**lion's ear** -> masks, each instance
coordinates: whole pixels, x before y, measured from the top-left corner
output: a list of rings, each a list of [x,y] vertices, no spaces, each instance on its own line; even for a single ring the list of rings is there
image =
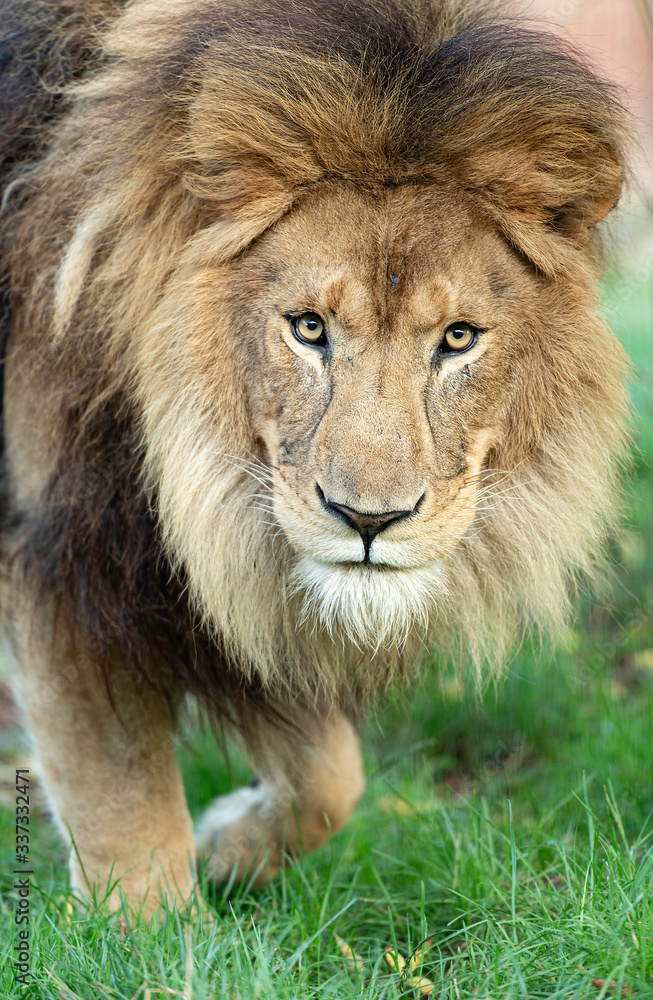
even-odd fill
[[[581,246],[586,240],[589,230],[606,216],[617,202],[623,183],[623,172],[616,152],[610,146],[604,146],[594,151],[593,161],[580,164],[584,174],[579,180],[584,182],[572,196],[561,202],[554,204],[549,210],[548,225],[573,241],[577,246]]]
[[[265,184],[266,179],[263,175],[257,191],[241,186],[222,189],[216,181],[201,187],[197,178],[184,186],[214,205],[215,221],[200,231],[189,243],[207,264],[219,265],[233,259],[276,222],[290,209],[294,199],[294,192],[278,184]]]
[[[624,179],[622,166],[614,148],[608,144],[596,142],[581,151],[568,151],[562,156],[550,151],[527,152],[520,156],[519,150],[513,150],[511,159],[504,155],[493,166],[488,178],[488,163],[484,163],[485,182],[482,186],[482,197],[493,216],[507,237],[544,273],[554,275],[564,268],[570,250],[582,249],[589,242],[592,228],[606,216],[618,201]]]

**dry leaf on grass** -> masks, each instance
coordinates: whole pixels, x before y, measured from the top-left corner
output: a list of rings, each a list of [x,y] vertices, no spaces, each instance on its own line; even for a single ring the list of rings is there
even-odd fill
[[[601,990],[605,988],[607,983],[606,995],[611,995],[616,990],[617,986],[616,982],[614,980],[609,983],[604,979],[598,978],[592,978],[592,986]],[[622,997],[630,997],[633,993],[627,985],[623,985],[621,993]]]
[[[599,990],[605,990],[605,995],[612,995],[617,987],[616,981],[613,980],[608,983],[607,979],[599,978],[592,978],[591,982],[593,987]],[[632,989],[626,985],[622,985],[621,997],[632,997]],[[578,967],[582,972],[587,973],[587,969],[579,964]]]
[[[391,946],[386,946],[385,957],[388,964],[393,970],[399,972],[401,976],[424,996],[431,996],[436,985],[425,976],[414,975],[414,971],[421,963],[424,952],[429,948],[433,940],[429,940],[426,944],[413,955],[408,963],[404,957]]]
[[[353,971],[357,971],[362,975],[364,968],[364,961],[362,957],[353,951],[353,949],[340,937],[336,933],[335,937],[339,950],[346,960],[348,965]]]

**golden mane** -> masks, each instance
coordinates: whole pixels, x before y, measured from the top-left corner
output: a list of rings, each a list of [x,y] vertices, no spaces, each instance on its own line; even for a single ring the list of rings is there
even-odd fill
[[[448,651],[462,641],[476,663],[500,664],[520,627],[558,630],[567,617],[570,580],[593,573],[619,510],[616,464],[624,452],[624,360],[594,308],[598,245],[594,227],[617,197],[623,171],[624,115],[612,90],[559,42],[500,14],[497,3],[451,0],[429,3],[383,0],[144,1],[130,6],[101,33],[102,57],[64,91],[65,111],[39,133],[49,150],[43,159],[12,170],[6,255],[12,273],[14,308],[24,359],[42,386],[44,420],[50,420],[54,461],[46,491],[27,508],[11,501],[5,545],[37,593],[53,593],[71,622],[111,665],[124,651],[165,693],[190,689],[231,719],[259,710],[283,715],[285,705],[353,704],[414,667],[427,640]],[[567,303],[566,328],[548,329],[546,316],[527,316],[541,334],[524,370],[505,443],[488,464],[478,521],[450,558],[444,595],[426,621],[414,623],[403,645],[358,650],[350,637],[301,620],[302,602],[292,591],[292,553],[246,502],[258,485],[249,462],[255,451],[237,364],[224,345],[223,408],[209,419],[201,377],[171,349],[182,335],[201,344],[205,331],[194,298],[203,281],[228,282],[233,261],[317,185],[343,179],[366,189],[456,182],[549,286],[552,315]],[[573,349],[572,330],[592,329],[594,350]]]

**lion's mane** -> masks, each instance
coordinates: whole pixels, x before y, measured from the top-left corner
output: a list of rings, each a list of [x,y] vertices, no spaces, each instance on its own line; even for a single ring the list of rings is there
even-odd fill
[[[64,90],[56,107],[37,108],[18,138],[30,152],[7,158],[9,216],[4,256],[11,271],[14,328],[50,428],[53,468],[42,497],[27,510],[7,499],[4,549],[37,600],[53,594],[60,612],[106,664],[127,659],[170,697],[190,689],[227,716],[246,716],[253,706],[274,715],[336,701],[349,708],[393,677],[411,671],[428,641],[449,650],[462,640],[476,662],[499,663],[520,626],[558,629],[568,613],[570,580],[593,572],[618,508],[615,467],[624,450],[624,359],[594,308],[598,247],[592,226],[621,183],[624,118],[614,94],[578,58],[548,36],[502,16],[493,3],[462,0],[422,3],[406,0],[140,0],[120,11],[120,5],[72,5],[74,53],[62,56]],[[314,185],[342,177],[364,187],[457,180],[547,285],[556,317],[567,303],[566,328],[548,329],[546,316],[529,316],[532,345],[504,444],[491,455],[476,523],[449,559],[442,598],[403,638],[375,651],[311,617],[305,601],[290,589],[294,552],[251,504],[252,493],[262,493],[242,379],[229,328],[210,331],[199,305],[209,282],[216,302],[242,252]],[[219,409],[206,394],[209,345],[220,355]],[[36,23],[47,4],[18,4]]]

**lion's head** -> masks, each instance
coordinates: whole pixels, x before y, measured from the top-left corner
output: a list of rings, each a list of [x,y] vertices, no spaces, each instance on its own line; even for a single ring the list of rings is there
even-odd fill
[[[570,578],[591,571],[615,515],[615,464],[623,449],[624,365],[619,345],[595,311],[596,225],[614,204],[621,185],[622,116],[609,88],[551,39],[497,18],[493,5],[457,2],[257,3],[165,3],[141,0],[130,6],[106,39],[109,64],[77,91],[64,137],[50,158],[49,200],[60,190],[70,236],[62,266],[56,249],[55,339],[75,349],[101,331],[93,350],[108,361],[142,437],[146,475],[166,553],[183,573],[203,620],[248,670],[271,684],[302,683],[313,691],[350,685],[357,646],[371,687],[429,640],[445,645],[461,635],[475,658],[500,657],[520,624],[556,627],[565,619]]]

